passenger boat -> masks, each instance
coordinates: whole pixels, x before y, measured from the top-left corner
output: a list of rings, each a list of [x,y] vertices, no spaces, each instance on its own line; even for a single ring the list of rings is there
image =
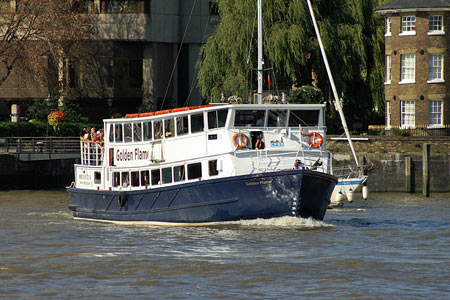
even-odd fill
[[[200,224],[247,219],[295,216],[320,220],[324,218],[337,178],[331,174],[331,154],[325,150],[326,129],[324,125],[325,104],[217,104],[128,115],[124,118],[104,120],[105,139],[103,149],[96,143],[81,141],[81,163],[75,166],[75,182],[67,188],[70,198],[70,207],[75,218],[112,222],[135,223],[155,225],[177,225]],[[300,162],[300,168],[293,169],[295,160]]]

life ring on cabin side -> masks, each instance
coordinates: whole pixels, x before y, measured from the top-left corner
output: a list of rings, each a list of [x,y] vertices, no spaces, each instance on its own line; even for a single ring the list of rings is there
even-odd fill
[[[243,149],[243,148],[247,147],[248,143],[248,138],[245,134],[241,133],[237,133],[232,137],[233,145],[239,149]]]
[[[122,207],[126,204],[127,200],[127,195],[123,192],[122,191],[118,193],[118,204]]]
[[[310,132],[309,135],[309,140],[308,144],[313,148],[319,148],[323,143],[323,137],[317,132]]]

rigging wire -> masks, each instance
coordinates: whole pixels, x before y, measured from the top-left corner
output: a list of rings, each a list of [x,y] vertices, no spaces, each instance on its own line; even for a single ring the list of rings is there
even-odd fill
[[[174,65],[170,76],[162,103],[160,109],[162,109],[164,105],[167,95],[169,89],[172,81],[173,77],[178,61],[184,42],[185,38],[187,34],[187,30],[189,26],[197,0],[194,0],[191,10],[185,29],[182,40],[180,44]]]

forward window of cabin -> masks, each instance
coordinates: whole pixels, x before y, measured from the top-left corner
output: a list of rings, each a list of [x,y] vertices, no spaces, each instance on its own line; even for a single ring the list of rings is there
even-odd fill
[[[152,123],[150,122],[144,122],[143,125],[144,141],[148,141],[152,140]]]
[[[146,171],[141,171],[141,176],[140,178],[141,182],[141,186],[148,186],[149,184],[149,172],[148,170]]]
[[[188,172],[188,179],[200,179],[202,176],[201,163],[196,163],[192,164],[188,164],[187,168]]]
[[[153,135],[155,140],[160,139],[163,137],[163,126],[162,121],[154,121],[153,124]]]
[[[234,126],[239,127],[263,127],[264,125],[264,121],[265,111],[263,110],[236,110],[235,113],[235,117]]]
[[[203,115],[202,113],[200,114],[195,114],[191,115],[191,131],[192,133],[201,132],[204,130],[204,126]]]
[[[188,116],[182,116],[180,117],[176,117],[177,129],[177,134],[178,136],[188,134],[189,131],[188,126]]]
[[[183,166],[176,166],[173,171],[174,173],[174,180],[175,182],[184,181],[185,179],[185,167]]]
[[[134,142],[138,142],[142,141],[142,124],[140,123],[134,123],[133,126],[133,136]]]
[[[289,127],[307,126],[317,126],[318,124],[320,111],[318,110],[291,110],[289,116]]]
[[[94,172],[94,183],[97,184],[101,184],[101,172]]]
[[[109,128],[109,142],[114,142],[114,127],[111,123],[108,128]]]
[[[115,142],[118,143],[116,142],[121,142],[123,141],[122,130],[122,124],[115,124]]]
[[[138,171],[135,171],[131,172],[131,185],[134,187],[138,187],[139,185],[139,173]]]
[[[120,186],[120,173],[118,172],[113,172],[113,177],[112,175],[113,179],[112,177],[113,180],[112,185],[113,187],[117,187]]]
[[[132,141],[132,124],[130,123],[126,123],[128,124],[124,124],[124,139],[125,143],[131,143]]]
[[[267,126],[270,127],[284,127],[286,126],[287,116],[287,111],[285,110],[269,110],[268,118],[268,122]]]
[[[122,187],[128,187],[130,184],[129,172],[124,172],[120,173],[122,174]]]
[[[226,122],[227,117],[228,109],[221,109],[223,110],[212,111],[208,112],[208,127],[209,129],[220,128],[224,127]]]
[[[155,170],[152,170],[151,173],[151,183],[152,185],[156,185],[160,184],[160,178],[161,180],[160,171],[159,169]]]
[[[172,168],[168,167],[170,168],[163,168],[162,171],[162,183],[165,184],[172,183]]]
[[[175,136],[174,125],[174,119],[168,119],[164,121],[165,123],[165,137],[168,138]]]
[[[219,174],[219,172],[217,166],[217,160],[212,160],[208,162],[209,172],[209,176],[215,176]]]

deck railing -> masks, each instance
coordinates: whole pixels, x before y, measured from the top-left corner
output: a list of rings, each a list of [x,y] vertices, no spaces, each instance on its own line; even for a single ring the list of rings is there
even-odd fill
[[[79,145],[79,137],[9,137],[1,138],[0,136],[0,153],[45,153],[79,153],[80,150]]]
[[[81,154],[81,163],[84,165],[97,166],[101,166],[103,162],[104,152],[104,147],[102,147],[99,143],[88,141],[82,141],[80,142]]]

